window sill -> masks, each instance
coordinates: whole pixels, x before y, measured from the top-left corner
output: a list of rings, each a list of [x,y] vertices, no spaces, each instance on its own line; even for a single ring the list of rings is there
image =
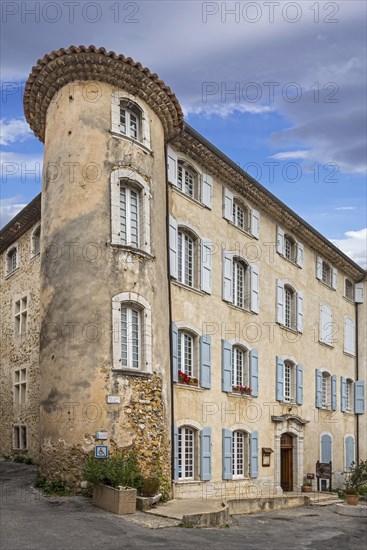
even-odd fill
[[[258,238],[251,234],[252,233],[248,230],[243,229],[238,226],[232,221],[228,220],[225,218],[224,218],[227,222],[237,230],[248,237],[252,238],[250,239],[254,239],[258,240]]]
[[[331,286],[331,283],[330,285],[319,279],[317,279],[320,284],[325,287],[329,289],[329,290],[336,291],[336,289]]]
[[[141,142],[121,133],[114,131],[111,130],[110,132],[113,137],[116,137],[120,139],[126,140],[136,145],[141,148],[145,152],[153,156],[153,151],[148,147]]]
[[[344,295],[343,298],[345,300],[350,304],[354,306],[355,303],[353,298],[348,298],[348,297]]]
[[[343,353],[344,355],[353,359],[357,358],[356,357],[356,355],[354,352],[354,354],[349,352],[343,351]]]
[[[294,261],[287,258],[286,257],[285,255],[279,252],[276,253],[279,255],[279,256],[290,264],[299,269],[302,269],[302,266],[301,266]]]
[[[40,257],[40,252],[38,252],[36,253],[31,255],[30,258],[31,261],[35,259],[36,258]]]
[[[192,287],[189,286],[176,280],[171,277],[171,283],[179,287],[193,292],[201,296],[205,296],[207,293],[196,288]]]
[[[127,245],[123,245],[118,243],[114,243],[110,243],[111,247],[112,247],[130,254],[132,254],[148,259],[155,259],[155,256],[150,253],[143,250],[142,249]]]
[[[240,398],[247,398],[254,399],[255,397],[251,395],[247,394],[242,394],[238,392],[234,392],[233,391],[229,392],[225,392],[229,397]]]
[[[205,209],[206,208],[210,210],[209,207],[208,207],[202,203],[197,199],[195,197],[191,197],[191,196],[187,194],[176,186],[177,185],[171,184],[172,189],[181,196],[186,199],[190,202],[200,207]]]
[[[289,332],[296,335],[303,334],[301,333],[295,329],[290,327],[288,327],[282,324],[278,323],[281,329],[287,332]]]
[[[197,386],[179,383],[180,382],[175,382],[175,387],[178,388],[186,390],[189,390],[201,393],[207,388],[202,388],[201,386]]]
[[[255,313],[251,311],[251,310],[247,308],[243,308],[235,305],[232,303],[225,300],[224,300],[228,305],[230,307],[235,310],[240,311],[244,313],[249,313],[247,314],[255,315]]]
[[[331,342],[331,344],[324,342],[320,340],[319,339],[319,344],[326,347],[330,349],[334,349],[334,346]]]
[[[117,375],[137,377],[147,378],[151,378],[153,374],[149,372],[129,369],[122,369],[114,368],[113,370],[112,368],[112,373]]]
[[[9,279],[9,278],[17,272],[19,271],[19,265],[18,267],[9,273],[5,274],[5,280]]]
[[[180,479],[175,482],[177,484],[183,485],[188,484],[195,484],[199,485],[200,484],[204,482],[200,480],[198,480],[192,479],[194,480],[188,479]]]

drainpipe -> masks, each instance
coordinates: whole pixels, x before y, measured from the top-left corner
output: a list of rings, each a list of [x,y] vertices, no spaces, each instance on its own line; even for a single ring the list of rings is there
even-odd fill
[[[359,303],[355,303],[355,319],[356,325],[355,338],[356,354],[355,369],[356,371],[355,376],[355,380],[358,381],[359,377],[359,353],[358,344],[359,340],[358,333],[359,325],[358,321],[359,315],[359,311],[358,309]],[[359,415],[357,414],[355,415],[356,419],[356,464],[359,465],[359,460],[360,456],[359,449]]]

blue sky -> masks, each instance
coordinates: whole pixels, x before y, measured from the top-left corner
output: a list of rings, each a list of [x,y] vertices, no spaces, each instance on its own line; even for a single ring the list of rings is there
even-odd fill
[[[41,190],[41,169],[43,146],[32,134],[24,120],[22,102],[24,83],[34,63],[47,52],[74,44],[94,44],[132,57],[160,75],[176,94],[185,112],[186,121],[224,152],[300,215],[362,265],[366,265],[366,110],[366,3],[357,1],[327,2],[276,2],[120,1],[87,2],[80,0],[76,2],[2,2],[1,111],[1,144],[2,166],[1,191],[1,226],[6,223]]]

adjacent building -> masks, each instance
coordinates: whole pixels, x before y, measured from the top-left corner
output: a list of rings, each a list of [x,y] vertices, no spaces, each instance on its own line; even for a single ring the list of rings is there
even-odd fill
[[[315,473],[316,462],[332,463],[333,483],[340,485],[352,462],[367,458],[365,400],[366,360],[366,272],[183,121],[182,109],[173,93],[157,76],[129,58],[89,46],[57,50],[37,62],[28,79],[24,97],[25,116],[34,132],[45,145],[42,192],[0,232],[2,263],[1,289],[2,319],[1,452],[6,455],[27,454],[39,462],[43,474],[79,488],[82,459],[99,444],[107,444],[111,450],[135,448],[145,474],[158,471],[166,490],[177,498],[275,495],[299,489],[308,473]]]

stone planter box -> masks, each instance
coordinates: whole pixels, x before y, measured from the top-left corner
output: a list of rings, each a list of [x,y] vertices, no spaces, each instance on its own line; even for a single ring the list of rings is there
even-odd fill
[[[93,488],[93,505],[118,515],[130,514],[136,512],[136,506],[137,490],[135,489],[122,487],[114,488],[106,485],[96,484]]]
[[[346,497],[346,501],[348,505],[350,505],[355,506],[359,504],[359,495],[348,495],[347,493]]]
[[[313,490],[312,486],[302,486],[302,492],[309,493],[311,493]]]

